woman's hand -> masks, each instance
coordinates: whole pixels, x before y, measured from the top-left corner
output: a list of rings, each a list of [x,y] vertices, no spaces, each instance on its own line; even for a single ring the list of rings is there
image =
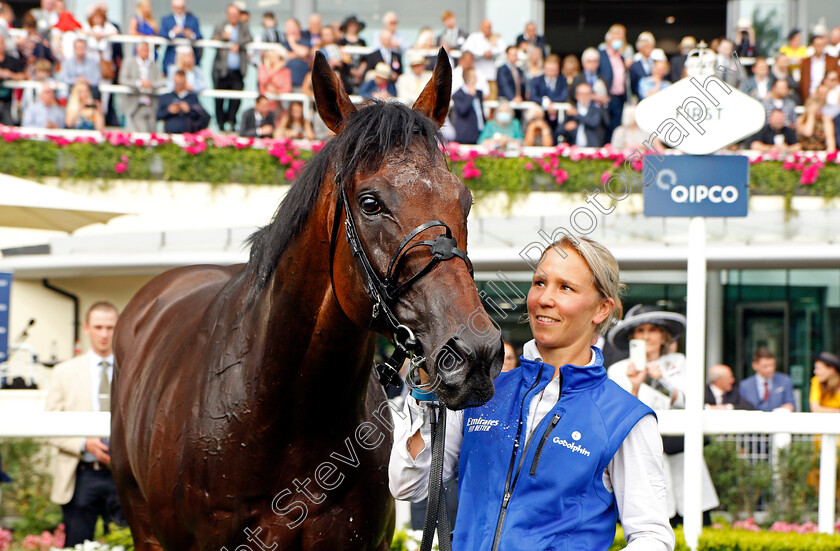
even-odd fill
[[[647,372],[650,377],[655,380],[659,380],[662,376],[662,371],[660,366],[658,362],[654,362],[647,365]]]
[[[638,396],[639,389],[647,374],[646,370],[644,368],[640,370],[636,368],[635,364],[632,362],[628,362],[627,376],[631,383],[631,392],[634,396]]]

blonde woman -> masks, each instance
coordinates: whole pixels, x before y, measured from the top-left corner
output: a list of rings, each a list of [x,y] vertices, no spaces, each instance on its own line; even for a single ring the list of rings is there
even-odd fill
[[[129,22],[128,34],[132,35],[149,36],[157,36],[159,28],[152,11],[152,5],[150,0],[140,0],[137,4],[136,12]]]
[[[652,410],[607,378],[601,350],[592,344],[621,314],[619,271],[615,258],[603,245],[585,238],[564,238],[546,248],[534,272],[526,302],[533,339],[524,345],[519,368],[497,375],[493,399],[482,406],[447,413],[444,480],[459,475],[459,504],[452,549],[579,549],[605,551],[612,547],[617,519],[621,520],[629,551],[662,551],[674,549],[674,534],[667,520],[661,439]],[[404,416],[397,416],[389,470],[390,488],[394,497],[416,501],[426,497],[431,463],[428,397],[415,391],[405,399]]]
[[[104,115],[99,101],[93,98],[89,85],[84,82],[78,82],[72,88],[66,106],[65,126],[69,129],[90,130],[102,130],[104,127]]]

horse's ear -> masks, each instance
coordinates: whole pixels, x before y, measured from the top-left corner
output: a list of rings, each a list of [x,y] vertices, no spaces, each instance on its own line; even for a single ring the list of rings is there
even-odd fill
[[[432,77],[414,104],[413,108],[432,119],[439,128],[443,125],[448,114],[451,95],[452,77],[452,71],[448,55],[444,48],[440,48]]]
[[[329,65],[323,53],[319,51],[316,55],[313,64],[311,77],[316,109],[328,128],[337,134],[343,129],[348,118],[354,113],[356,109],[333,70]]]

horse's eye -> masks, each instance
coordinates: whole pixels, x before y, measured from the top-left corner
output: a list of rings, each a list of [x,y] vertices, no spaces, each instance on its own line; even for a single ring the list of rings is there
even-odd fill
[[[360,205],[363,212],[368,215],[375,215],[381,212],[381,206],[377,199],[372,195],[363,195],[359,200]]]

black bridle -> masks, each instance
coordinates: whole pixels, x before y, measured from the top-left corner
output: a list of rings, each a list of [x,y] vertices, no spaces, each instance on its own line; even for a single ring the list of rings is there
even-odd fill
[[[375,366],[380,384],[399,384],[399,371],[406,358],[412,359],[412,371],[419,367],[424,367],[425,359],[422,355],[422,346],[417,340],[412,330],[400,322],[392,310],[402,293],[416,281],[431,271],[438,263],[457,257],[462,259],[468,267],[470,275],[474,277],[472,264],[465,252],[457,247],[457,242],[450,228],[441,220],[433,220],[420,225],[404,237],[391,257],[384,279],[380,279],[373,267],[362,245],[344,186],[339,183],[330,242],[330,275],[334,293],[333,265],[340,219],[342,211],[346,212],[345,221],[345,237],[364,274],[366,291],[373,303],[370,327],[384,323],[390,333],[395,350],[385,362]],[[407,253],[420,246],[428,246],[432,257],[422,269],[402,283],[398,284],[398,277]],[[411,241],[424,232],[435,227],[444,227],[444,232],[431,240]],[[413,386],[411,377],[407,377],[407,383]]]

